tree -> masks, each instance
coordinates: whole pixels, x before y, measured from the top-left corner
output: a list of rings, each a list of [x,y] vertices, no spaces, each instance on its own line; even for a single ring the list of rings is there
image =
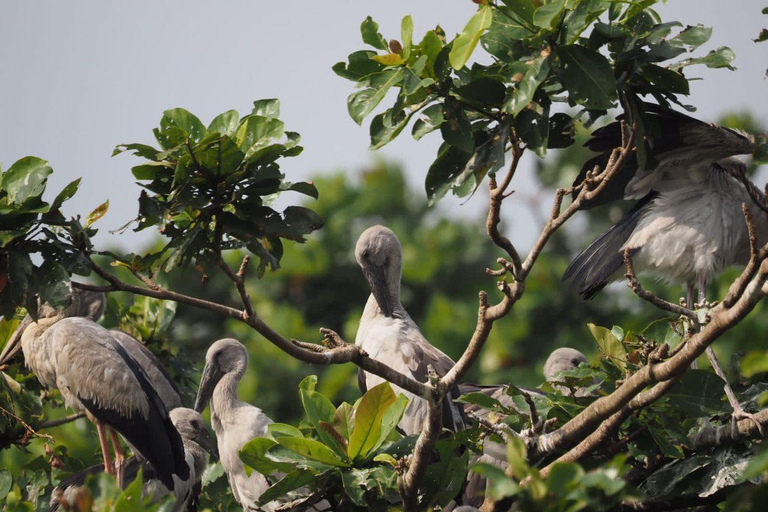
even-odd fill
[[[411,511],[446,505],[454,498],[468,469],[489,479],[488,511],[513,506],[526,510],[629,508],[663,510],[723,502],[733,490],[733,503],[748,510],[748,496],[766,491],[745,479],[764,474],[768,459],[751,444],[768,424],[768,411],[730,425],[715,375],[687,368],[699,354],[751,314],[766,292],[768,248],[755,247],[749,266],[706,312],[707,318],[648,293],[637,293],[662,309],[647,319],[644,309],[624,317],[615,306],[597,308],[601,323],[625,326],[588,326],[602,354],[598,365],[569,372],[569,386],[588,386],[596,393],[578,397],[544,386],[551,394],[536,399],[512,386],[508,395],[514,407],[483,395],[467,394],[462,400],[492,413],[470,430],[443,439],[437,422],[443,395],[468,375],[503,323],[520,313],[536,318],[587,316],[593,307],[565,297],[554,284],[563,270],[564,242],[554,237],[561,226],[604,190],[633,150],[642,166],[655,165],[644,137],[650,130],[642,97],[685,108],[679,97],[688,93],[687,66],[729,67],[734,53],[723,47],[702,56],[696,50],[709,39],[710,28],[661,22],[650,1],[629,3],[605,1],[477,0],[478,9],[461,33],[450,41],[438,26],[416,42],[409,15],[403,19],[400,40],[386,40],[370,17],[361,24],[362,41],[371,48],[353,53],[333,71],[358,85],[348,102],[349,115],[360,124],[388,98],[395,102],[370,120],[371,148],[385,146],[409,125],[416,140],[438,130],[443,141],[424,185],[430,205],[449,192],[462,196],[479,192],[487,178],[489,200],[486,241],[478,242],[463,225],[444,248],[461,241],[472,257],[452,264],[476,271],[447,283],[429,262],[451,257],[432,249],[452,233],[445,224],[424,231],[436,241],[420,250],[410,263],[415,293],[431,296],[476,286],[477,271],[490,267],[481,291],[463,344],[453,347],[458,365],[426,383],[400,377],[344,340],[351,335],[347,319],[366,292],[346,278],[354,270],[346,247],[333,238],[353,215],[388,215],[407,241],[427,210],[393,193],[367,192],[357,197],[319,184],[288,182],[279,167],[280,158],[300,156],[299,135],[284,129],[277,100],[257,100],[249,116],[229,110],[207,125],[182,108],[166,111],[154,133],[160,148],[135,143],[118,146],[143,160],[131,170],[143,188],[134,230],[156,228],[164,238],[162,246],[141,255],[96,249],[94,224],[109,205],[105,203],[84,220],[64,218],[60,208],[76,192],[79,181],[72,182],[49,204],[42,199],[50,166],[31,156],[13,164],[0,180],[0,284],[3,339],[15,328],[15,307],[24,307],[34,315],[37,298],[56,304],[64,300],[70,275],[92,276],[104,284],[75,283],[77,288],[130,294],[140,297],[132,308],[113,300],[107,322],[128,325],[144,339],[163,334],[172,311],[150,298],[200,309],[210,318],[229,319],[229,332],[254,331],[292,359],[290,364],[343,364],[342,378],[357,366],[426,398],[431,414],[418,438],[403,438],[392,428],[405,406],[386,385],[372,389],[358,402],[335,404],[321,393],[323,382],[307,376],[298,386],[306,418],[297,427],[278,423],[268,439],[256,438],[240,454],[248,466],[263,473],[288,472],[265,496],[266,501],[303,486],[347,510],[398,507]],[[520,158],[528,151],[543,158],[542,180],[557,186],[552,212],[531,252],[523,256],[500,228],[500,209],[513,198],[511,187]],[[279,328],[279,320],[253,279],[278,269],[293,242],[304,243],[310,237],[304,252],[340,271],[336,289],[310,267],[299,284],[261,280],[301,311],[309,323],[324,326],[325,345],[296,341]],[[579,124],[589,127],[617,106],[624,110],[626,134],[609,163],[576,187],[563,186],[560,165],[550,165],[549,149],[573,148]],[[2,442],[24,444],[44,423],[37,385],[16,362],[3,369]],[[46,472],[19,477],[11,491],[11,474],[0,471],[0,495],[19,510],[36,501],[50,481]],[[469,450],[478,451],[485,436],[506,443],[509,472],[481,462],[468,467]],[[315,197],[336,194],[332,201],[274,210],[274,197],[284,191]],[[766,370],[766,354],[754,353],[746,357],[741,370],[753,380]],[[47,455],[51,464],[78,464],[60,444]],[[181,379],[189,379],[189,370],[174,353],[164,355]],[[197,272],[201,283],[181,282],[171,273],[178,268]],[[492,63],[470,63],[479,42]],[[758,381],[743,392],[757,403],[764,388]],[[551,337],[564,336],[558,325],[536,327]],[[702,429],[699,418],[716,417],[695,439],[689,434]],[[761,159],[767,152],[764,138],[754,152]],[[341,295],[341,303],[327,314],[324,307]],[[440,345],[452,335],[436,330]]]

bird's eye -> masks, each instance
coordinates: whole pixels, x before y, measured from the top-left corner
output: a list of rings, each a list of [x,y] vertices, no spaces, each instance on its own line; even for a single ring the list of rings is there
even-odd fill
[[[369,250],[364,250],[362,254],[362,258],[364,259],[368,259],[370,254]]]
[[[571,361],[571,362],[574,367],[578,367],[579,366],[581,362],[579,359],[575,358],[574,357]]]

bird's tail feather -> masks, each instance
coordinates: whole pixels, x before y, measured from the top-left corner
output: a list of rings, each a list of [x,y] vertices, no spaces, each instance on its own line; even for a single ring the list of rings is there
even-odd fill
[[[633,209],[629,212],[616,224],[607,229],[602,234],[574,259],[564,273],[563,280],[571,280],[569,288],[574,289],[585,299],[590,299],[610,282],[614,274],[624,265],[624,261],[622,248],[631,236],[639,221],[647,210],[649,204],[656,194],[652,192],[638,202]]]

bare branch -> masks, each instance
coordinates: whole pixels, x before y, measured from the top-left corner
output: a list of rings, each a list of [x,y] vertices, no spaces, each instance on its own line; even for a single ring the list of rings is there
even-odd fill
[[[644,289],[637,279],[631,257],[631,251],[628,246],[624,251],[624,261],[626,266],[627,272],[625,276],[628,280],[628,285],[636,295],[657,307],[658,308],[678,315],[682,315],[693,319],[697,319],[696,313],[692,310],[662,299],[651,292]]]
[[[51,428],[75,421],[81,418],[85,417],[85,413],[79,413],[71,415],[65,417],[54,420],[47,421],[42,423],[37,426],[38,429],[44,429]]]
[[[250,261],[250,256],[246,255],[243,259],[239,269],[237,273],[234,273],[227,263],[224,260],[221,256],[218,261],[218,265],[232,282],[234,283],[239,294],[243,305],[246,319],[256,316],[256,314],[250,298],[245,288],[245,283],[244,278],[246,270]]]
[[[683,494],[666,500],[662,499],[650,499],[643,501],[632,501],[624,502],[619,510],[629,512],[633,511],[656,512],[661,512],[679,510],[690,510],[696,507],[702,507],[708,505],[715,505],[726,500],[729,495],[742,487],[750,484],[748,482],[733,486],[723,487],[711,494],[704,496],[695,493]]]
[[[409,512],[418,510],[417,504],[418,488],[425,474],[432,456],[432,451],[441,431],[442,400],[428,400],[428,414],[424,424],[424,428],[418,438],[410,462],[407,472],[398,479],[398,483],[403,500],[404,511]]]
[[[747,418],[736,421],[734,425],[723,425],[718,427],[710,426],[703,429],[690,439],[691,444],[697,449],[701,449],[736,443],[749,439],[759,439],[764,437],[759,428],[763,428],[763,432],[768,432],[768,409],[764,409],[754,414],[751,418]]]

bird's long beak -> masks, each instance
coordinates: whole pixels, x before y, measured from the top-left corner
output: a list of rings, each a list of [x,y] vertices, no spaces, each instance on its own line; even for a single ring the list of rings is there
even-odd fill
[[[21,337],[26,328],[34,321],[30,315],[26,315],[17,328],[8,340],[0,355],[0,365],[7,363],[21,348]]]
[[[210,401],[213,391],[223,375],[216,365],[206,364],[203,371],[194,407],[194,410],[201,414]]]
[[[205,429],[198,433],[195,440],[197,443],[215,459],[219,459],[218,447],[216,441],[207,429]]]
[[[395,308],[394,299],[391,295],[386,277],[386,272],[384,266],[379,267],[372,265],[364,268],[363,270],[371,288],[373,294],[383,314],[387,317],[391,317]]]

